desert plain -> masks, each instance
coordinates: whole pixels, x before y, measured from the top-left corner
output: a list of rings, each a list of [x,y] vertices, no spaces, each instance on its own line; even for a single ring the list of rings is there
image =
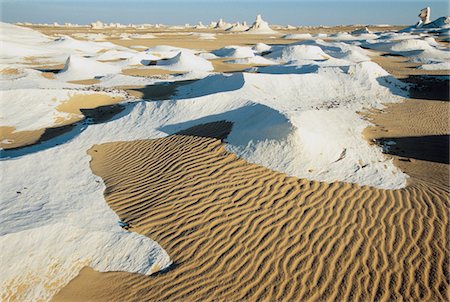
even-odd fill
[[[1,152],[1,241],[2,250],[1,299],[7,301],[44,300],[69,301],[449,301],[449,75],[450,65],[448,17],[422,26],[373,26],[295,27],[271,26],[258,16],[254,25],[217,23],[212,26],[175,27],[163,26],[107,26],[99,23],[88,26],[60,26],[2,23],[0,148]]]

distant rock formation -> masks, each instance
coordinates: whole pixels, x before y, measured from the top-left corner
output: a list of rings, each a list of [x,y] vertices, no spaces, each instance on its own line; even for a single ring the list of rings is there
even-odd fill
[[[446,28],[450,28],[450,16],[444,16],[437,19],[431,22],[430,23],[431,11],[430,7],[425,7],[427,8],[422,9],[419,14],[418,16],[420,20],[416,25],[410,26],[399,31],[402,32],[410,32],[418,30],[423,30],[441,28],[439,29]]]
[[[226,31],[235,32],[240,32],[248,30],[249,28],[246,23],[245,20],[243,23],[239,23],[239,22],[232,24],[232,26],[226,29]]]
[[[97,21],[90,24],[92,29],[103,29],[104,27],[104,26],[103,22],[99,21],[98,19]]]
[[[426,24],[430,23],[431,8],[430,7],[426,7],[421,10],[418,16],[421,19],[417,25],[418,27],[422,25],[426,25]]]
[[[110,24],[106,26],[105,24],[103,25],[104,27],[115,28],[125,28],[126,26],[119,23],[108,23]]]
[[[215,28],[218,29],[222,29],[224,30],[232,26],[231,24],[223,21],[223,19],[219,19],[219,20],[216,24]]]
[[[197,29],[205,29],[206,27],[201,21],[199,22],[198,23],[195,27]]]
[[[252,25],[246,32],[248,33],[261,34],[272,34],[277,33],[276,31],[272,30],[267,22],[263,20],[260,14],[258,15],[257,16],[255,21]]]

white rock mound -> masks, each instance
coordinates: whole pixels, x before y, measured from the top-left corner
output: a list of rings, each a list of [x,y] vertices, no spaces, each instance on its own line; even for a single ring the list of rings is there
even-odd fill
[[[240,64],[259,65],[273,65],[277,64],[276,62],[272,61],[261,56],[255,56],[253,57],[237,59],[226,61],[226,63],[235,64]]]
[[[276,60],[280,62],[287,62],[299,60],[326,60],[331,57],[325,53],[319,46],[311,45],[294,45],[292,46],[288,46],[273,52],[266,57]]]
[[[91,28],[94,29],[102,29],[106,26],[99,20],[97,20],[97,21],[90,24]]]
[[[249,28],[246,23],[245,21],[242,23],[238,23],[240,22],[235,23],[230,27],[227,29],[226,30],[226,31],[233,32],[242,32],[248,30]]]
[[[284,39],[290,39],[294,40],[299,39],[311,39],[312,37],[312,35],[308,33],[303,33],[301,34],[288,34],[281,37]]]
[[[138,65],[151,65],[151,62],[160,60],[160,58],[151,54],[144,52],[139,52],[130,57],[126,60],[124,61],[123,66]]]
[[[213,51],[213,55],[214,54],[219,57],[232,58],[238,59],[241,58],[246,58],[255,57],[254,52],[251,47],[235,46],[227,46],[220,49]]]
[[[446,61],[444,62],[438,62],[434,63],[426,64],[421,65],[418,69],[425,70],[450,70],[450,62]]]
[[[223,115],[219,118],[234,122],[233,131],[227,139],[227,149],[250,161],[290,175],[329,182],[340,179],[351,182],[387,188],[396,188],[403,187],[407,177],[384,156],[379,148],[367,144],[362,137],[361,133],[369,124],[361,119],[355,112],[365,108],[374,107],[381,108],[381,103],[401,100],[391,92],[401,93],[402,82],[398,81],[373,62],[364,62],[351,65],[347,68],[335,67],[324,67],[312,73],[300,74],[285,74],[243,73],[230,76],[214,75],[179,89],[177,95],[181,98],[186,97],[190,99],[176,104],[186,107],[182,111],[185,115],[188,110],[196,114],[198,110],[193,107],[195,103],[211,104],[213,101],[216,106],[200,107],[204,110],[210,110],[209,116],[217,115],[222,108],[227,107],[226,112],[235,112],[236,105],[250,102],[264,105],[247,108],[243,114]],[[263,126],[270,124],[266,131],[259,131],[252,126],[256,120]],[[268,114],[255,118],[257,107]],[[202,117],[208,115],[202,111]],[[249,127],[253,127],[249,136]]]
[[[101,77],[110,74],[116,74],[121,72],[121,67],[113,65],[99,62],[94,59],[88,58],[78,55],[71,55],[66,61],[64,68],[56,75],[56,78],[60,80],[67,81],[79,80],[92,79],[97,77]]]
[[[170,59],[158,61],[157,65],[164,69],[172,70],[177,71],[213,71],[214,69],[212,63],[205,59],[195,55],[190,52],[180,51],[176,56]]]
[[[258,43],[254,46],[253,45],[252,50],[256,53],[262,53],[270,51],[272,47],[264,43],[260,43],[262,42]]]
[[[194,51],[186,48],[182,48],[165,45],[158,45],[151,47],[146,50],[146,53],[159,57],[161,59],[169,59],[175,57],[180,51],[194,53]]]

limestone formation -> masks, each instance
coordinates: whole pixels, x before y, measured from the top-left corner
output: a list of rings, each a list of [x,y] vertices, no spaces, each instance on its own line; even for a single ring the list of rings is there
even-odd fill
[[[102,22],[98,20],[95,22],[91,23],[91,28],[94,29],[103,29],[104,27],[104,26],[103,22]]]
[[[430,19],[431,9],[430,7],[426,7],[421,10],[419,15],[418,16],[421,20],[419,21],[418,26],[421,26],[430,23]]]
[[[257,16],[255,21],[252,25],[247,31],[248,33],[263,34],[269,34],[276,33],[276,31],[272,30],[267,22],[263,20],[260,14],[258,15]]]

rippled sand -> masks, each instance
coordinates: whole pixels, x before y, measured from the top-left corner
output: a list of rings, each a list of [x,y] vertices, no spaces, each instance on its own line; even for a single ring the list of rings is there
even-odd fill
[[[427,168],[433,171],[437,179],[413,177],[409,187],[399,190],[383,190],[346,183],[323,183],[294,178],[245,161],[226,151],[220,141],[231,128],[231,124],[225,122],[202,125],[162,139],[96,145],[88,152],[93,158],[91,165],[94,172],[102,177],[106,185],[105,199],[122,220],[130,224],[130,230],[143,234],[157,241],[171,256],[174,262],[173,268],[156,276],[148,277],[123,273],[99,273],[86,269],[57,296],[55,300],[87,299],[120,301],[129,300],[175,301],[218,300],[238,301],[281,300],[390,301],[400,299],[419,301],[443,301],[449,299],[447,238],[448,210],[447,165],[414,160],[413,166],[424,172]]]

